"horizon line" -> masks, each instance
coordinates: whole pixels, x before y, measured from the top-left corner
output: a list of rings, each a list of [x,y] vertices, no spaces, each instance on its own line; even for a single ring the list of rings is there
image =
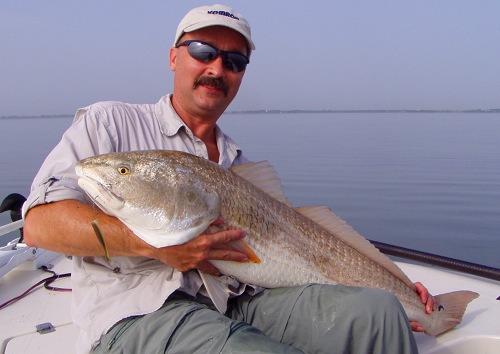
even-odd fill
[[[237,110],[227,111],[222,114],[263,114],[286,113],[500,113],[500,108],[494,108],[490,109],[296,109],[290,110],[270,109],[248,110]],[[0,116],[0,119],[34,118],[63,118],[74,117],[74,114],[44,114],[40,115],[14,115]]]

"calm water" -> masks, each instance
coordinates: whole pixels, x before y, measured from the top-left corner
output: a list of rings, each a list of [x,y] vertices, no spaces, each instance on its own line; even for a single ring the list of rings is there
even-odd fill
[[[417,114],[409,113],[355,113],[321,114],[237,114],[224,116],[221,121],[222,128],[236,140],[253,160],[269,160],[276,168],[283,182],[286,195],[294,205],[327,205],[367,238],[453,257],[500,268],[500,114],[436,113]],[[0,119],[0,138],[4,147],[0,156],[1,179],[0,199],[12,192],[27,194],[33,177],[46,155],[59,140],[63,132],[71,122],[70,118],[36,118],[30,119]],[[0,215],[0,224],[5,224],[9,219],[6,213]]]

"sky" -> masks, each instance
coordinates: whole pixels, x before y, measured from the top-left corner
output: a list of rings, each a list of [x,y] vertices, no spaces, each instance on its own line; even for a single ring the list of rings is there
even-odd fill
[[[222,2],[245,16],[252,26],[252,37],[256,45],[238,95],[228,110],[299,109],[337,109],[341,110],[396,109],[475,109],[500,108],[500,0],[486,0],[359,1],[313,0],[296,2],[260,0],[233,1]],[[99,0],[74,1],[62,0],[0,0],[0,116],[25,115],[73,114],[77,109],[101,100],[114,100],[135,103],[153,103],[172,90],[173,75],[168,67],[168,57],[178,23],[191,8],[214,2],[181,0],[153,0],[149,1]]]

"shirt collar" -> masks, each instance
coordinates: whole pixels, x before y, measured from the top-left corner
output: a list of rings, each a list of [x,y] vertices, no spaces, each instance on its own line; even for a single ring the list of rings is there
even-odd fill
[[[162,133],[167,136],[172,136],[178,133],[179,130],[183,127],[188,130],[189,129],[178,115],[172,105],[171,101],[172,93],[162,97],[156,105],[155,109],[155,113],[159,123]]]
[[[163,134],[170,137],[178,134],[182,128],[191,139],[199,139],[194,136],[189,128],[178,115],[171,102],[172,94],[168,94],[160,99],[155,108],[155,114]],[[242,150],[230,137],[223,133],[219,126],[216,124],[216,137],[219,150],[221,152],[219,164],[225,167],[230,167],[233,163],[235,159],[239,158],[242,154]]]

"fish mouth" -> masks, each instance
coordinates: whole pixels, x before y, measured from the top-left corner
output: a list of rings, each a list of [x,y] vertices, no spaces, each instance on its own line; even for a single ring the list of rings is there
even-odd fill
[[[79,175],[78,184],[86,193],[92,200],[95,204],[105,212],[111,215],[115,215],[117,210],[121,209],[125,206],[125,201],[120,197],[114,193],[110,189],[111,185],[107,184],[103,184],[96,180],[90,177],[83,174],[79,174],[77,171],[77,175]]]

